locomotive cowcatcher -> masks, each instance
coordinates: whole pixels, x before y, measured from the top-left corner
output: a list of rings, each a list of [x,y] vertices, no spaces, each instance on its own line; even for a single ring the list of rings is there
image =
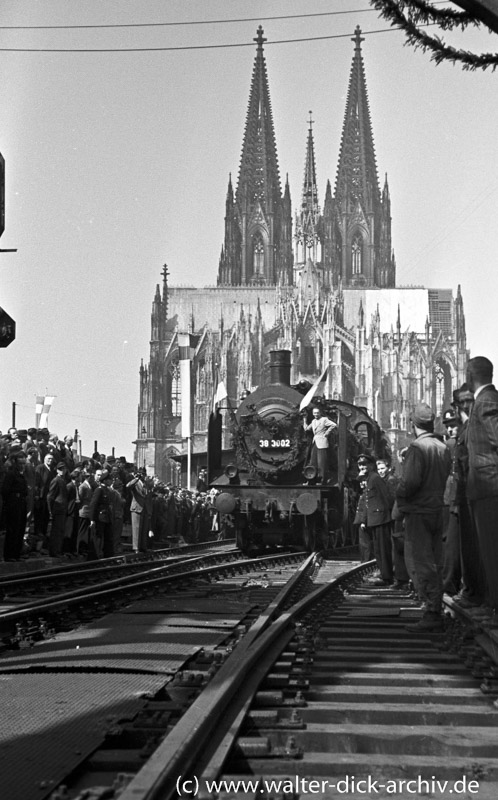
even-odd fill
[[[243,399],[236,411],[229,410],[233,450],[233,459],[222,474],[215,475],[210,468],[209,485],[219,490],[215,503],[220,512],[234,528],[237,544],[244,553],[269,545],[297,546],[311,552],[318,548],[344,547],[356,544],[353,522],[359,488],[356,460],[361,453],[367,453],[377,458],[389,457],[389,443],[378,425],[363,408],[344,402],[314,396],[311,404],[300,410],[304,395],[309,396],[309,383],[290,386],[291,354],[288,350],[270,351],[270,384],[258,388]],[[304,429],[304,421],[310,421],[312,407],[318,407],[324,416],[336,423],[329,440],[328,455],[328,479],[323,484],[315,466],[310,464],[311,436]]]

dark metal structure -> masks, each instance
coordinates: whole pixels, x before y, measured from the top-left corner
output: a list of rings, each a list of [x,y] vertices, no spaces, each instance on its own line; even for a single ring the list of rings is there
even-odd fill
[[[211,486],[220,490],[215,503],[222,514],[230,515],[238,546],[245,552],[257,547],[274,544],[303,546],[311,552],[319,544],[327,546],[331,533],[334,545],[350,545],[354,543],[352,521],[358,488],[356,458],[363,452],[377,457],[386,456],[389,445],[378,425],[363,408],[348,403],[316,397],[312,403],[337,425],[330,439],[328,472],[330,477],[325,483],[320,483],[316,468],[309,463],[311,442],[302,425],[309,413],[308,409],[300,410],[300,404],[309,385],[289,386],[291,351],[270,351],[270,367],[271,383],[249,394],[231,416],[232,439],[234,459],[221,475],[210,478]]]

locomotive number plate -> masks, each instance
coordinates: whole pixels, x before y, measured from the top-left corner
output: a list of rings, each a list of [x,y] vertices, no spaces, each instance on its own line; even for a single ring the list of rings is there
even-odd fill
[[[259,439],[259,447],[262,449],[289,449],[291,446],[291,441],[288,437],[284,439]]]

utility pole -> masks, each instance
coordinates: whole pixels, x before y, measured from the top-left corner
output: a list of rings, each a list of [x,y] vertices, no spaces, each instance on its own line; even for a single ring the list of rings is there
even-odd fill
[[[6,347],[15,339],[16,333],[16,326],[15,322],[4,309],[0,308],[0,348]],[[5,159],[0,152],[0,238],[5,230]],[[4,249],[0,248],[0,253],[7,252],[16,252],[16,249]],[[13,418],[15,418],[15,409],[13,406]],[[13,427],[15,425],[13,420]]]
[[[2,154],[0,152],[0,238],[5,231],[5,160]],[[9,248],[6,249],[0,248],[0,252],[17,252],[17,249]]]

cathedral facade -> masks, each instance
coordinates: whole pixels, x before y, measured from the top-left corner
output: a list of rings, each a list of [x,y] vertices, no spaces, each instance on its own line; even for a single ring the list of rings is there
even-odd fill
[[[322,210],[317,191],[312,119],[310,113],[301,203],[293,218],[288,179],[282,192],[262,31],[259,27],[238,179],[235,190],[229,178],[225,207],[225,231],[216,286],[199,289],[170,287],[166,267],[152,303],[150,361],[141,365],[136,463],[167,482],[180,483],[181,457],[186,451],[185,426],[180,423],[186,394],[191,395],[192,417],[188,433],[192,472],[205,465],[208,420],[218,385],[223,382],[232,408],[236,408],[242,396],[269,380],[267,365],[269,350],[286,348],[292,352],[292,383],[312,382],[326,372],[325,396],[365,406],[389,436],[394,448],[408,439],[410,412],[418,401],[426,401],[439,416],[452,399],[452,390],[464,381],[468,355],[461,291],[396,286],[396,267],[391,238],[391,205],[387,177],[381,190],[379,185],[359,27],[356,31],[334,192],[328,180]],[[189,371],[181,370],[183,339],[189,334]],[[227,434],[223,446],[231,446]]]

